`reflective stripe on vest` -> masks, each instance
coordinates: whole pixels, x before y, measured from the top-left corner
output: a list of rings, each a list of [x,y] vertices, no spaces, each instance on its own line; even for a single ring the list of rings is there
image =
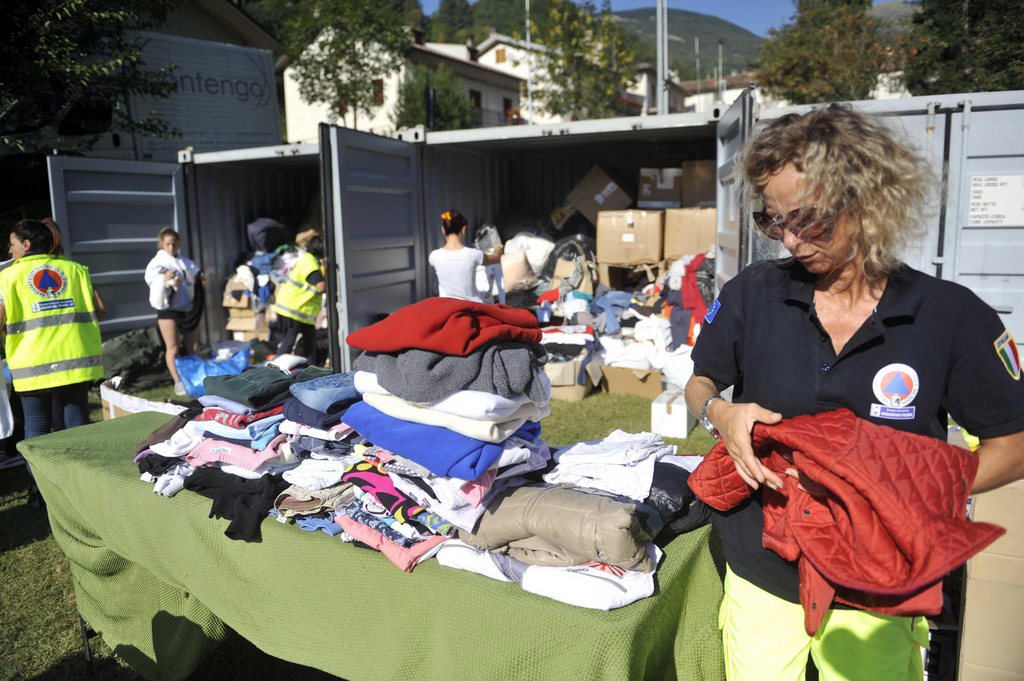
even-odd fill
[[[6,328],[7,334],[11,335],[33,330],[66,324],[95,322],[99,320],[94,312],[88,312],[84,313],[68,313],[52,316],[35,318],[20,322],[8,324]]]
[[[297,310],[275,303],[273,307],[274,307],[276,311],[287,313],[289,315],[294,315],[295,318],[305,321],[310,324],[314,324],[316,321],[316,317],[307,315]]]
[[[286,281],[299,288],[305,291],[310,292],[314,292],[316,291],[315,287],[311,286],[306,282],[300,282],[291,277],[290,273],[286,277]]]
[[[13,379],[19,379],[30,378],[60,372],[93,367],[102,366],[102,355],[88,357],[78,358],[43,364],[31,367],[27,367],[18,369],[11,369],[11,374]]]

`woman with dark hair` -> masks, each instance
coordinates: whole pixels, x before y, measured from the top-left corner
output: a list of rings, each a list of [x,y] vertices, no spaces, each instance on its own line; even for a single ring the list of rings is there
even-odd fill
[[[437,274],[439,296],[478,302],[484,302],[476,285],[476,270],[478,266],[499,263],[501,259],[502,245],[497,245],[492,253],[484,254],[481,250],[465,246],[465,237],[468,224],[466,218],[455,208],[444,211],[441,215],[441,231],[446,244],[430,253],[429,262]]]
[[[323,237],[313,236],[308,242],[305,252],[296,260],[284,281],[279,284],[275,292],[274,311],[278,316],[282,337],[277,348],[277,354],[295,353],[304,357],[312,364],[315,360],[315,324],[322,305],[322,295],[327,285],[321,263],[324,253]],[[296,348],[296,341],[301,338],[301,345]]]
[[[995,311],[967,288],[917,271],[900,261],[900,253],[919,236],[928,188],[934,183],[926,163],[880,119],[835,104],[801,115],[791,114],[769,124],[748,141],[742,155],[744,197],[755,224],[768,238],[781,241],[792,257],[752,264],[726,283],[707,314],[692,354],[695,370],[684,391],[688,407],[725,446],[738,475],[755,493],[731,510],[713,513],[713,523],[722,538],[727,568],[721,618],[729,679],[802,679],[810,654],[823,679],[922,679],[921,646],[927,646],[927,624],[923,617],[899,616],[850,607],[831,606],[814,637],[805,632],[798,567],[764,546],[763,488],[783,489],[783,480],[755,455],[751,436],[752,426],[844,408],[868,422],[946,442],[948,415],[981,439],[972,492],[984,492],[1024,477],[1024,393],[1015,343]],[[915,477],[914,482],[940,489],[945,479],[938,469],[933,479]],[[731,403],[719,393],[733,385]],[[800,482],[796,467],[784,473]]]
[[[183,335],[183,346],[189,352],[198,352],[198,340],[194,333],[197,321],[187,325],[186,320],[195,303],[196,289],[200,276],[197,265],[191,260],[180,255],[180,237],[172,227],[163,227],[158,234],[158,250],[147,266],[144,277],[150,291],[149,298],[150,304],[157,312],[157,324],[165,346],[165,364],[172,378],[176,395],[185,395],[186,391],[179,375],[174,361],[179,352],[179,335]]]
[[[88,423],[88,388],[103,376],[102,353],[99,323],[105,312],[103,300],[91,285],[88,267],[51,253],[54,246],[54,227],[37,220],[21,220],[9,233],[10,252],[14,262],[0,274],[0,335],[4,336],[6,353],[15,391],[19,394],[23,406],[26,438],[50,432],[58,409],[66,428]]]

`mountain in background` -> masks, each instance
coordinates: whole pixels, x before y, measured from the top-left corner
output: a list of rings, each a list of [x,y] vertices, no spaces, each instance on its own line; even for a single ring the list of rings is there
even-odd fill
[[[736,25],[721,18],[689,11],[669,8],[668,13],[668,34],[669,62],[672,68],[678,71],[683,80],[693,79],[696,74],[694,37],[699,37],[701,68],[704,77],[710,77],[718,62],[718,41],[723,42],[723,70],[725,75],[746,71],[754,67],[762,38]],[[637,39],[637,61],[654,63],[656,58],[656,10],[652,8],[614,12],[622,28]]]

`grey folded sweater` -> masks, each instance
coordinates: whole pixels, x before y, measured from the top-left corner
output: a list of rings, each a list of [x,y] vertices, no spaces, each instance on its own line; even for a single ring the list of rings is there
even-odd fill
[[[516,342],[498,342],[463,357],[447,355],[419,349],[412,349],[397,353],[364,353],[355,360],[355,368],[376,374],[379,385],[398,397],[414,402],[433,402],[442,400],[460,390],[477,390],[509,398],[525,394],[535,403],[545,403],[548,399],[538,373],[543,371],[542,365],[547,354],[541,345]]]

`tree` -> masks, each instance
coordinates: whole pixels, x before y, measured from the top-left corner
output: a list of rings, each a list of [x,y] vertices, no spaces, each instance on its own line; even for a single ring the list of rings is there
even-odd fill
[[[634,56],[613,18],[607,0],[599,11],[591,0],[583,0],[578,4],[565,0],[551,0],[545,31],[537,31],[536,40],[547,48],[538,55],[538,74],[534,96],[548,113],[578,119],[587,119],[607,117],[622,113],[620,94],[636,79],[632,71]]]
[[[889,64],[890,53],[883,41],[878,22],[866,14],[867,3],[860,0],[850,2],[822,0],[798,0],[794,21],[778,30],[773,30],[762,46],[759,61],[760,82],[769,94],[799,104],[844,100],[866,99],[877,82],[877,77]]]
[[[915,14],[908,40],[909,57],[905,73],[905,85],[914,95],[1024,89],[1024,20],[1019,3],[1014,0],[922,0],[920,11]]]
[[[309,0],[241,0],[242,9],[278,39],[283,39],[285,34],[284,26],[288,19],[301,11],[302,7]],[[388,6],[402,13],[406,25],[418,28],[423,28],[425,20],[420,0],[383,0],[381,4]]]
[[[404,128],[428,124],[426,93],[428,87],[433,89],[433,104],[434,112],[432,130],[452,130],[470,127],[473,121],[473,110],[471,102],[463,86],[455,77],[452,71],[442,64],[435,72],[423,65],[417,65],[407,71],[399,87],[398,99],[393,119],[396,128]]]
[[[431,40],[436,42],[461,43],[472,38],[473,16],[468,0],[441,0],[438,9],[431,18],[428,35]]]
[[[492,32],[522,38],[525,34],[525,3],[520,1],[498,0],[478,0],[472,7],[476,38],[484,39]],[[550,0],[531,0],[531,19],[534,23],[531,32],[535,31],[542,32],[546,31]]]
[[[371,114],[376,105],[376,81],[399,70],[410,47],[410,37],[401,12],[391,3],[383,3],[378,0],[307,0],[298,13],[285,22],[285,49],[292,58],[293,77],[297,80],[302,97],[308,102],[325,104],[336,115],[343,118],[348,111],[352,111],[354,127],[360,113]]]
[[[178,3],[174,0],[153,0],[144,4],[128,0],[14,0],[4,4],[5,17],[0,28],[0,148],[9,151],[75,151],[90,148],[106,129],[164,137],[176,131],[153,113],[134,120],[128,113],[125,101],[130,96],[166,97],[176,88],[172,66],[148,70],[140,57],[144,38],[131,32],[153,28],[163,23],[168,10]]]

